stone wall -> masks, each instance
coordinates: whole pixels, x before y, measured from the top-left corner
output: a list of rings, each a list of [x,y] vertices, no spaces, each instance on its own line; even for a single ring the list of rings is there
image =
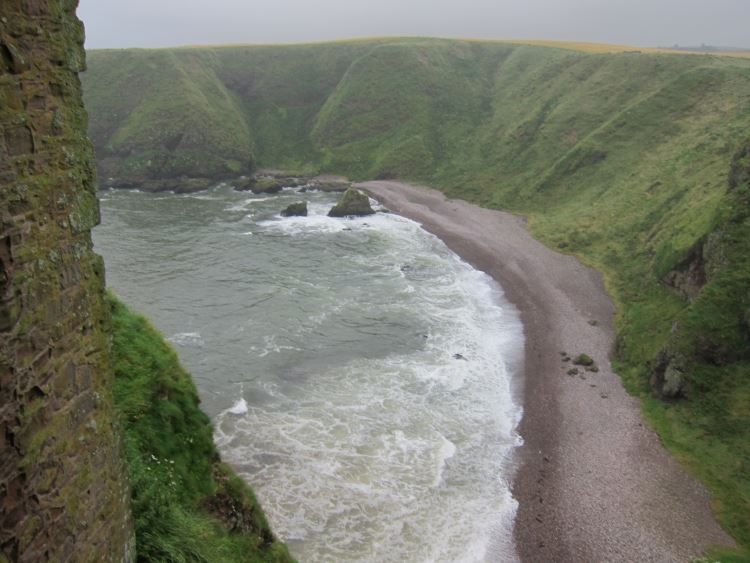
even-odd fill
[[[127,561],[133,559],[134,547],[120,433],[113,410],[112,373],[109,365],[108,314],[104,304],[103,262],[92,250],[90,231],[99,218],[95,189],[93,151],[86,135],[87,116],[83,108],[78,72],[84,68],[83,28],[75,13],[78,0],[0,0],[0,561]]]

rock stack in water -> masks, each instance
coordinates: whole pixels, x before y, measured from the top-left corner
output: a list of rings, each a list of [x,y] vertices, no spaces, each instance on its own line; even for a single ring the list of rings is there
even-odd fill
[[[298,202],[290,205],[284,210],[280,213],[284,217],[299,216],[303,216],[303,217],[308,215],[307,202]]]
[[[375,212],[370,205],[368,196],[353,188],[349,188],[344,193],[338,203],[329,211],[328,216],[333,217],[362,216],[373,215]]]

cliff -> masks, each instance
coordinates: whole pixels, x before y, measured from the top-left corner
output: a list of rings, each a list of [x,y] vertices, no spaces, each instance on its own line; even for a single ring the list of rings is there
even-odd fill
[[[742,545],[750,546],[750,408],[747,319],[750,295],[746,213],[747,133],[750,128],[750,60],[729,57],[629,52],[597,52],[504,43],[423,39],[385,39],[327,44],[91,52],[83,89],[92,114],[91,130],[102,172],[115,186],[168,176],[183,150],[158,132],[178,128],[192,139],[223,135],[223,143],[242,148],[242,158],[218,148],[219,142],[193,146],[207,160],[226,158],[267,168],[346,174],[355,179],[397,178],[432,184],[454,197],[527,215],[532,233],[552,248],[575,254],[605,274],[607,285],[618,305],[616,367],[631,391],[642,396],[645,413],[667,445],[713,489],[718,518]],[[245,166],[207,167],[223,178],[251,170]],[[173,74],[192,86],[176,91],[166,83]],[[221,124],[228,115],[236,124],[230,129]],[[205,108],[224,108],[221,119]]]
[[[251,489],[222,462],[214,445],[211,421],[200,409],[197,391],[190,376],[180,365],[175,352],[164,339],[145,319],[134,314],[113,296],[108,303],[112,316],[111,332],[113,337],[112,355],[115,374],[115,405],[123,422],[128,472],[133,491],[132,503],[138,561],[194,561],[223,563],[256,561],[289,563],[293,561],[283,544],[276,540]]]
[[[222,463],[213,444],[210,421],[200,409],[195,387],[162,337],[113,298],[105,297],[103,260],[92,251],[91,230],[99,221],[92,146],[86,135],[87,122],[77,73],[84,69],[83,27],[75,14],[77,0],[4,0],[0,8],[0,425],[0,561],[255,561],[292,562],[287,550],[274,537],[251,490]]]
[[[133,561],[134,539],[129,506],[129,489],[124,466],[121,429],[114,411],[113,378],[106,325],[109,315],[104,299],[104,271],[102,261],[92,250],[90,230],[99,220],[92,147],[86,136],[87,120],[77,73],[84,69],[83,28],[75,15],[76,1],[6,0],[0,9],[0,293],[0,423],[3,428],[0,451],[0,558],[5,561]]]

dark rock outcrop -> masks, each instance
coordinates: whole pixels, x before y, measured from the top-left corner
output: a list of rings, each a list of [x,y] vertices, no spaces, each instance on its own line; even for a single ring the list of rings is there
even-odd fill
[[[329,211],[328,216],[333,217],[362,216],[373,215],[375,212],[370,205],[368,196],[354,188],[348,188],[335,206]]]
[[[249,189],[253,194],[274,194],[280,192],[284,186],[283,182],[279,180],[271,178],[257,178],[252,184]]]
[[[687,391],[686,365],[687,363],[683,357],[679,354],[673,353],[667,350],[662,350],[657,356],[653,366],[650,384],[653,394],[657,397],[663,400],[670,400],[684,397]]]
[[[661,280],[670,288],[687,300],[692,301],[697,298],[701,290],[710,280],[727,262],[722,250],[722,240],[723,234],[722,230],[717,230],[695,244],[680,263]]]
[[[311,188],[319,190],[325,192],[344,192],[351,187],[351,183],[347,182],[327,181],[313,181]]]
[[[309,185],[309,180],[305,178],[284,176],[278,176],[263,174],[237,180],[233,183],[236,191],[250,191],[255,194],[272,194],[280,192],[284,187],[299,187]]]
[[[172,192],[180,194],[193,193],[205,190],[216,184],[216,181],[208,178],[177,177],[168,179],[146,179],[138,181],[115,178],[111,178],[100,182],[100,187],[104,188],[119,189],[136,189],[147,192]]]
[[[307,202],[297,202],[289,205],[286,209],[281,212],[281,215],[285,217],[298,216],[308,216]]]

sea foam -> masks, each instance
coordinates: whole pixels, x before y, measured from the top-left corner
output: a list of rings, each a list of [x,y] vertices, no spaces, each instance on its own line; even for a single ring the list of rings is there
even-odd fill
[[[422,347],[409,353],[358,359],[310,374],[307,385],[290,394],[271,382],[257,382],[256,387],[275,399],[259,405],[248,404],[246,417],[229,417],[234,406],[216,419],[216,439],[223,453],[256,487],[278,534],[293,543],[295,555],[306,561],[453,561],[514,560],[511,532],[516,505],[507,485],[512,451],[521,442],[516,432],[522,409],[514,400],[513,387],[524,345],[518,313],[504,298],[500,287],[488,276],[470,267],[412,221],[386,214],[349,221],[325,217],[322,206],[314,207],[310,217],[265,220],[259,226],[288,236],[345,235],[344,229],[377,231],[385,240],[381,260],[387,281],[406,298],[384,307],[400,308],[402,315],[418,317],[425,327]],[[283,352],[267,335],[260,353]],[[352,261],[373,261],[355,253],[346,258]]]

